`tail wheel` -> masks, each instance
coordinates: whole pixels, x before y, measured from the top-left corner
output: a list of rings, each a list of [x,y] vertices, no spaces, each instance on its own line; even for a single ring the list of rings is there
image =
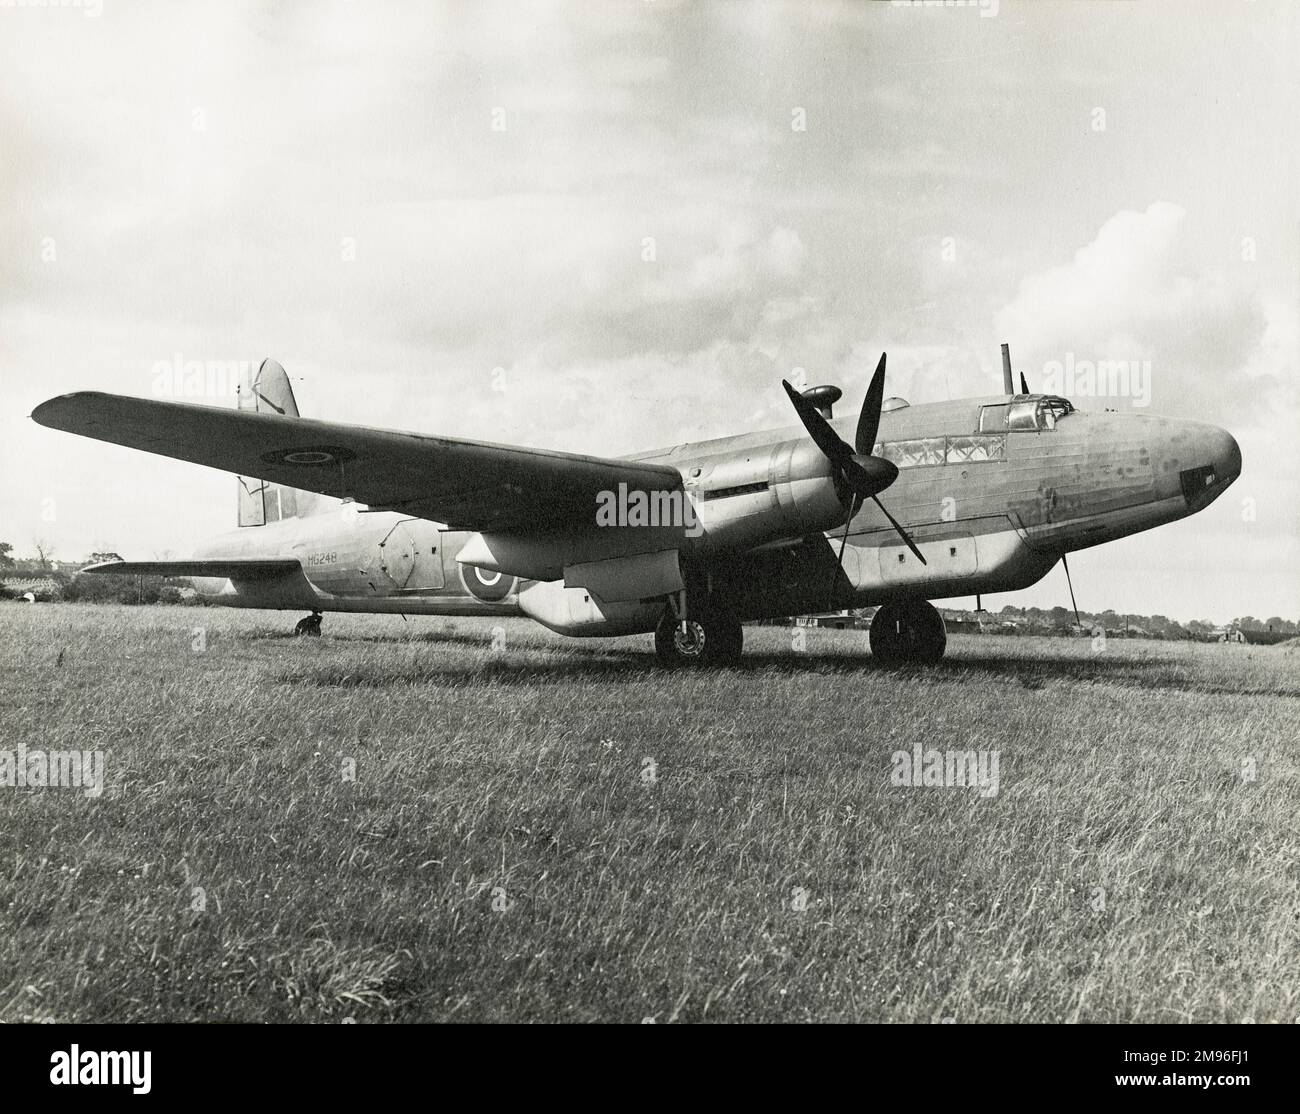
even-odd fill
[[[926,601],[915,600],[898,603],[888,603],[880,607],[872,621],[869,638],[873,656],[887,664],[933,664],[942,659],[946,646],[946,631],[943,619],[938,610]]]
[[[686,624],[678,621],[671,608],[667,609],[655,633],[655,649],[660,663],[666,667],[675,668],[697,665],[717,665],[735,661],[741,655],[743,644],[743,631],[740,621],[724,610],[707,607],[688,607]]]
[[[304,618],[297,623],[294,630],[295,636],[300,637],[319,637],[321,633],[322,617],[318,612]]]

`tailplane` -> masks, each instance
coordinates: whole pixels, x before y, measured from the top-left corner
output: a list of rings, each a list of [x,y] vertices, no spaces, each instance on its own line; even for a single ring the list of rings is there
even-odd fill
[[[268,483],[261,480],[240,476],[238,480],[238,526],[260,526],[294,517],[306,517],[316,511],[321,497],[315,493]],[[295,397],[286,372],[277,360],[266,358],[249,383],[239,385],[238,409],[248,411],[292,417],[300,417]]]

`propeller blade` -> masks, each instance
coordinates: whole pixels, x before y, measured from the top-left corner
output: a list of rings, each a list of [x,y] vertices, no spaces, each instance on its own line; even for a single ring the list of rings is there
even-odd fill
[[[1028,395],[1030,392],[1023,372],[1022,370],[1019,374],[1022,391],[1022,393]]]
[[[863,403],[855,436],[855,445],[858,455],[870,456],[874,447],[882,410],[886,362],[886,354],[882,353]]]
[[[824,455],[834,463],[840,465],[852,458],[853,450],[838,435],[814,405],[793,388],[788,381],[783,379],[782,384],[808,433]]]
[[[848,535],[852,521],[860,510],[864,501],[862,497],[855,494],[848,518],[845,523],[838,554],[836,569],[832,577],[830,592],[828,596],[828,606],[833,605],[836,585],[843,567],[842,563]]]
[[[877,497],[873,494],[871,497],[881,511],[889,521],[896,531],[919,561],[924,565],[928,564],[908,533],[889,513]]]

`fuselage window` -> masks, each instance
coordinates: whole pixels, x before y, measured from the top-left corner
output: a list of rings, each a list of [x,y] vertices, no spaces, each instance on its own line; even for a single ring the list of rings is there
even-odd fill
[[[950,464],[998,461],[1005,460],[1006,436],[999,434],[974,434],[947,437],[946,462]]]
[[[941,465],[945,463],[945,438],[935,437],[886,443],[879,446],[879,454],[901,468],[931,465]]]

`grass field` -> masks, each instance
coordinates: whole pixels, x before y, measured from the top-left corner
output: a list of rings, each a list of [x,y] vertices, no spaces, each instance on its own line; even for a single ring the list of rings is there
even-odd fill
[[[522,621],[507,622],[496,650],[489,621],[326,616],[323,639],[288,638],[295,615],[210,609],[7,604],[0,607],[0,749],[106,751],[106,790],[96,799],[75,788],[0,787],[0,1020],[501,1021],[1294,1021],[1300,1013],[1300,776],[1300,648],[1168,643],[953,636],[942,666],[906,672],[874,666],[863,633],[810,630],[800,651],[785,628],[749,628],[743,665],[709,674],[656,670],[647,638],[568,642]],[[891,785],[892,754],[923,747],[998,751],[999,789]]]

